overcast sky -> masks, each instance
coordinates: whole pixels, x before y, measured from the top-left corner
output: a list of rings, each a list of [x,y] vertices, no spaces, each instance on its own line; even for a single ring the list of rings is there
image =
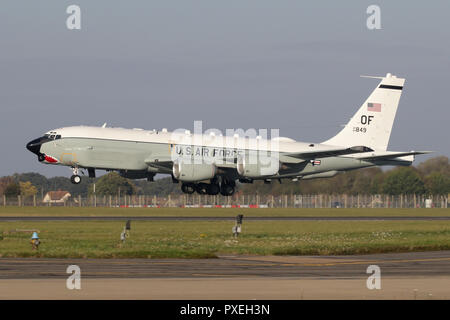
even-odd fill
[[[37,162],[36,156],[25,149],[26,143],[53,128],[74,125],[101,125],[105,122],[112,126],[146,128],[193,129],[193,120],[204,120],[204,128],[280,128],[280,135],[303,141],[321,142],[336,134],[360,106],[377,84],[378,80],[360,78],[359,75],[384,75],[388,72],[407,78],[390,141],[389,150],[434,150],[436,155],[450,155],[449,129],[450,105],[448,96],[450,89],[450,1],[419,2],[405,1],[286,1],[265,0],[189,1],[41,1],[3,0],[0,9],[0,145],[1,149],[0,176],[21,172],[37,171],[48,176],[60,175],[71,176],[70,168],[44,165]],[[66,9],[71,3],[81,6],[81,30],[67,30],[66,25]],[[370,30],[366,27],[367,7],[375,3],[381,7],[381,30]],[[421,156],[416,163],[428,158]]]

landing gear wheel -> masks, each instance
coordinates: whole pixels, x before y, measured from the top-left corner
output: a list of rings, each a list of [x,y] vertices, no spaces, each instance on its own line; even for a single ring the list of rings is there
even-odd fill
[[[181,187],[182,192],[187,194],[191,194],[195,192],[196,191],[195,184],[191,183],[183,183]]]
[[[81,181],[81,176],[77,175],[72,175],[70,179],[73,184],[79,184]]]
[[[229,184],[222,184],[220,189],[220,193],[224,196],[231,196],[233,195],[235,191],[235,187]]]
[[[199,183],[197,184],[196,185],[196,189],[197,193],[203,195],[207,194],[208,186],[210,186],[206,183]]]
[[[208,185],[207,192],[208,195],[215,195],[219,194],[220,190],[220,186],[218,184],[214,184],[212,183]]]

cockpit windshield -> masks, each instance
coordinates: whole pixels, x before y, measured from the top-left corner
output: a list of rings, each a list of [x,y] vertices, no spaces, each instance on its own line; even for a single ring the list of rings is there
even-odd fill
[[[57,132],[51,132],[49,133],[45,133],[43,137],[48,139],[50,140],[54,140],[61,139],[61,135],[57,134],[55,133]]]

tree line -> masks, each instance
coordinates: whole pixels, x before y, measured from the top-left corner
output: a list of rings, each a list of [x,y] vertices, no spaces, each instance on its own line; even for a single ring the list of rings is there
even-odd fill
[[[384,171],[378,167],[374,167],[345,172],[334,176],[336,177],[311,180],[300,180],[296,182],[292,181],[284,180],[280,183],[265,184],[262,182],[257,182],[251,185],[245,185],[240,189],[245,193],[275,194],[273,195],[286,194],[347,194],[351,195],[364,194],[381,194],[398,195],[402,194],[431,195],[446,195],[450,193],[450,168],[449,159],[443,156],[433,158],[421,163],[417,166],[401,167],[395,167]]]
[[[377,167],[362,169],[341,173],[332,178],[293,181],[285,179],[280,184],[276,179],[270,184],[266,184],[261,181],[257,181],[252,184],[238,184],[238,192],[245,194],[271,194],[275,195],[286,194],[388,194],[392,195],[407,194],[418,194],[446,195],[450,193],[450,166],[448,157],[441,156],[433,158],[421,163],[417,166],[403,167],[396,167],[384,171]],[[38,173],[11,174],[11,176],[0,177],[0,193],[10,197],[21,195],[25,197],[36,195],[43,196],[49,191],[63,190],[69,192],[74,196],[79,196],[85,197],[94,193],[94,181],[96,195],[128,195],[135,194],[164,196],[181,193],[179,184],[173,184],[171,177],[162,178],[154,182],[149,182],[145,180],[131,180],[121,177],[117,172],[111,172],[95,179],[85,178],[77,185],[72,184],[69,178],[63,177],[56,177],[48,178]]]

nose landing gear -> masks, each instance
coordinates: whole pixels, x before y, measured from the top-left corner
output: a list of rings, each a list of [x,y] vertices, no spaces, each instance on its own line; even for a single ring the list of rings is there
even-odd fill
[[[72,167],[73,173],[73,174],[70,179],[70,181],[74,184],[79,184],[81,181],[81,177],[78,173],[78,169],[79,168],[75,167],[73,169]]]

